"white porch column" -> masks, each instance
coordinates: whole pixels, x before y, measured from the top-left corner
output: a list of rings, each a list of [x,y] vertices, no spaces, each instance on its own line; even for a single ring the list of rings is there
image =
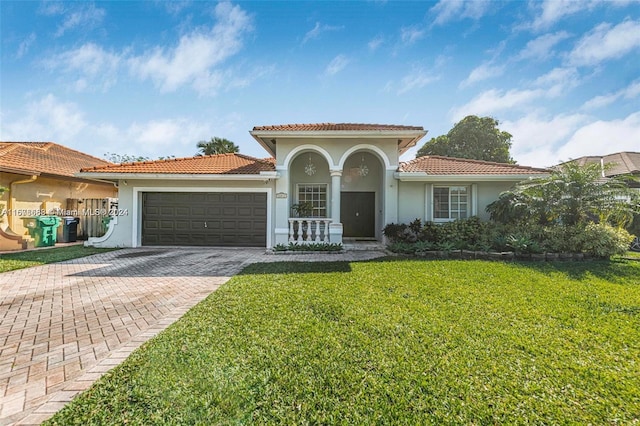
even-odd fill
[[[329,228],[330,243],[342,243],[342,237],[343,229],[340,217],[341,184],[342,170],[330,170],[331,180],[331,217],[332,221]]]
[[[334,223],[340,223],[340,211],[341,189],[341,180],[342,172],[339,170],[333,170],[330,172],[331,176],[331,218]]]
[[[396,168],[387,168],[385,175],[383,184],[384,186],[384,217],[382,227],[390,223],[398,223],[398,189],[399,181],[394,176]]]
[[[275,236],[274,245],[282,244],[287,245],[288,243],[289,231],[289,205],[292,194],[289,194],[289,172],[287,168],[277,168],[279,175],[279,179],[276,180],[275,191],[275,219],[274,223],[275,227]]]

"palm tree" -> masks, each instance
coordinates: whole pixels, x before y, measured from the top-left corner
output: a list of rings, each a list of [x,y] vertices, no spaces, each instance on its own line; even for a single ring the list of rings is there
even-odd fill
[[[227,153],[235,153],[239,152],[239,147],[235,143],[224,138],[212,137],[210,141],[201,141],[197,143],[197,147],[200,151],[196,155],[211,155]]]
[[[558,222],[568,226],[598,222],[608,222],[617,226],[626,226],[640,210],[638,192],[628,187],[630,182],[637,179],[630,175],[620,175],[607,178],[603,177],[603,168],[599,163],[582,165],[575,162],[567,162],[555,168],[548,177],[533,179],[519,183],[512,191],[502,194],[499,200],[489,205],[487,209],[495,219],[512,220],[516,217],[532,219],[543,225]],[[612,165],[604,165],[605,170]]]

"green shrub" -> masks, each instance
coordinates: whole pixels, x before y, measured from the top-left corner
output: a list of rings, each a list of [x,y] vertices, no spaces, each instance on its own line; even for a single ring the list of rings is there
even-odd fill
[[[437,249],[436,248],[436,243],[429,241],[419,241],[414,244],[414,249],[416,253],[429,251]]]
[[[406,224],[399,224],[391,223],[386,225],[383,229],[382,233],[389,241],[391,243],[403,241],[403,237],[402,236],[407,226]]]
[[[414,254],[416,250],[416,248],[415,244],[404,242],[399,241],[391,244],[388,247],[389,250],[394,253],[405,254]]]
[[[291,242],[287,245],[279,244],[273,247],[274,251],[327,251],[331,252],[340,251],[344,248],[341,243],[327,243],[323,242],[321,243],[299,244],[295,242]]]
[[[586,226],[582,234],[582,251],[597,257],[608,258],[614,255],[620,255],[625,254],[634,237],[622,228],[617,228],[604,223],[597,224],[591,223]]]

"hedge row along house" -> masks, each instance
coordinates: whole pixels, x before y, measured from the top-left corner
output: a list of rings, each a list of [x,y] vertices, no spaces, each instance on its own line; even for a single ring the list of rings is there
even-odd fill
[[[316,124],[292,124],[254,127],[250,134],[271,156],[261,159],[239,154],[228,154],[120,164],[94,165],[82,168],[76,177],[113,182],[118,188],[118,209],[104,237],[90,239],[89,244],[104,247],[130,247],[168,245],[189,246],[250,246],[270,248],[280,244],[321,242],[344,243],[361,240],[382,241],[382,229],[389,223],[409,222],[417,218],[427,221],[442,222],[473,216],[488,219],[485,207],[517,182],[531,177],[547,175],[549,170],[516,165],[436,156],[421,157],[408,162],[401,162],[400,157],[428,133],[420,126],[343,123],[320,123]]]

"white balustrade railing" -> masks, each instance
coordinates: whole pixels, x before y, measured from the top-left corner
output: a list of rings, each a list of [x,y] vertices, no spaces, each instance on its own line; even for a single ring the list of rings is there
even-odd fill
[[[312,243],[329,242],[329,224],[331,223],[331,219],[323,218],[289,218],[289,236],[288,241],[298,243]]]

